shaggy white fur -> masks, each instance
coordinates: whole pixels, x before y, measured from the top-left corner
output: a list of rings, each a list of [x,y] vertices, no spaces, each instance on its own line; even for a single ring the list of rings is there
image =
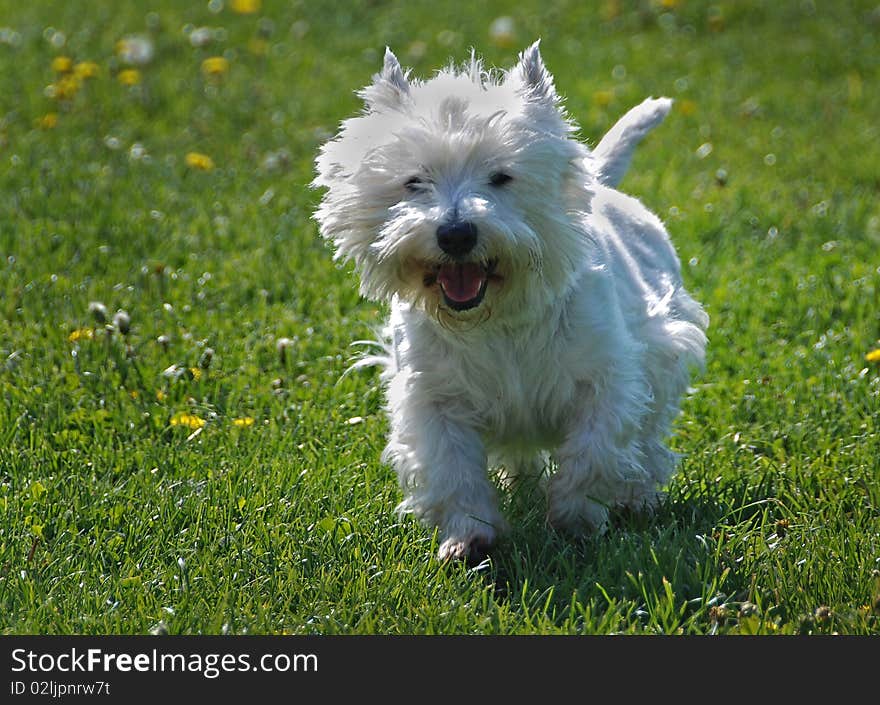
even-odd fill
[[[355,261],[363,295],[392,304],[384,354],[365,358],[361,364],[382,363],[391,433],[383,458],[395,468],[405,497],[398,508],[441,530],[440,558],[480,559],[505,525],[487,467],[500,468],[506,481],[526,473],[546,476],[550,523],[567,531],[605,530],[610,507],[652,508],[674,469],[675,457],[664,442],[689,382],[689,368],[703,364],[708,317],[683,286],[678,258],[661,221],[637,200],[614,189],[625,172],[635,145],[670,109],[669,99],[647,100],[625,115],[592,152],[574,137],[576,127],[565,111],[535,42],[508,72],[488,71],[474,55],[463,67],[449,66],[427,81],[411,79],[388,49],[382,70],[362,92],[365,112],[342,123],[339,134],[320,149],[314,185],[327,188],[316,214],[322,236],[334,245],[337,258]]]

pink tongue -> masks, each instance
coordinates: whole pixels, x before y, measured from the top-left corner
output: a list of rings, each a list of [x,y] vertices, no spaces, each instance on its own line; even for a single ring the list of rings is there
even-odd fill
[[[465,302],[475,298],[479,293],[486,278],[486,270],[478,263],[466,263],[464,264],[446,264],[441,267],[438,274],[438,279],[443,290],[449,299],[456,302]]]

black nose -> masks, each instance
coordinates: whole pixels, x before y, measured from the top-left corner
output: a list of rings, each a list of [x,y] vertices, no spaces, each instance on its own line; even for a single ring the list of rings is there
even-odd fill
[[[454,257],[460,257],[465,255],[473,249],[477,241],[477,228],[472,223],[464,221],[457,221],[438,226],[436,233],[438,245],[443,252]]]

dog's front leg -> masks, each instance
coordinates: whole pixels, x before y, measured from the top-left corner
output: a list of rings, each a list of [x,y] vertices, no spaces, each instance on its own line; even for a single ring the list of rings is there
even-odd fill
[[[392,408],[390,438],[383,457],[396,471],[405,497],[397,511],[414,514],[425,523],[438,528],[442,542],[438,554],[439,559],[462,559],[472,563],[481,561],[505,523],[498,510],[495,492],[487,474],[487,459],[482,440],[477,431],[457,419],[452,411],[435,403],[418,403],[407,396]]]
[[[653,480],[645,468],[638,430],[650,404],[649,386],[636,369],[630,366],[606,377],[603,383],[584,385],[580,395],[581,405],[579,413],[574,415],[563,442],[553,455],[558,467],[549,484],[549,520],[555,527],[578,533],[588,528],[603,533],[607,526],[609,508],[621,503],[622,498],[630,496],[635,488],[641,488]]]

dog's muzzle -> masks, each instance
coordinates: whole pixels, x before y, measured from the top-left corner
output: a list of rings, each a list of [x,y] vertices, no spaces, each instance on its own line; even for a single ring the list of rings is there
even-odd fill
[[[440,292],[447,307],[455,311],[465,311],[476,307],[481,303],[486,292],[489,280],[493,275],[498,260],[472,261],[467,257],[474,249],[477,243],[477,227],[469,221],[456,220],[439,226],[436,231],[437,243],[442,252],[449,257],[449,261],[435,265],[425,279],[427,287],[439,283]]]
[[[471,223],[466,221],[453,221],[453,222],[441,225],[437,228],[436,235],[439,248],[446,254],[455,258],[460,258],[468,254],[475,246],[477,242],[477,227]]]

